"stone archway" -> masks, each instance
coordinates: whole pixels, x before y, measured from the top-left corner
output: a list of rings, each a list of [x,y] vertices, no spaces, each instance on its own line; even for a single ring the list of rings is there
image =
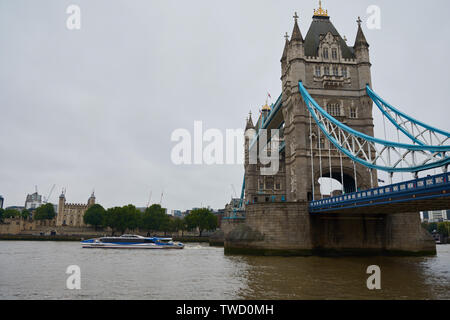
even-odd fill
[[[331,167],[331,179],[335,180],[343,185],[344,193],[349,193],[356,192],[356,188],[358,185],[358,189],[365,188],[365,185],[361,183],[365,180],[363,177],[357,170],[356,177],[357,181],[355,181],[354,168],[344,167],[341,173],[341,167]],[[320,190],[321,184],[319,183],[319,179],[324,178],[330,178],[330,168],[323,168],[321,175],[319,169],[315,173],[315,197],[322,195]]]

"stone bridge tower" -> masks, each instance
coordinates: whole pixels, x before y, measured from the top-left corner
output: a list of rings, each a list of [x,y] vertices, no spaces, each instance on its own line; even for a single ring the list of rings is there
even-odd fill
[[[371,172],[365,167],[355,164],[346,157],[342,157],[335,147],[330,143],[312,122],[312,149],[310,142],[310,115],[299,91],[298,84],[300,80],[314,99],[332,116],[358,131],[373,136],[372,102],[366,93],[366,84],[371,85],[369,46],[361,27],[361,20],[357,19],[358,29],[354,46],[349,46],[346,39],[342,37],[333,25],[327,12],[320,7],[314,11],[313,21],[304,39],[297,23],[298,15],[294,16],[294,27],[290,41],[286,36],[286,43],[281,60],[282,100],[285,125],[286,159],[286,192],[288,201],[312,200],[313,189],[316,200],[320,198],[319,178],[332,178],[342,183],[346,192],[354,192],[355,188],[366,189],[377,186],[376,172]],[[311,178],[314,171],[314,180]],[[313,153],[311,158],[311,148]]]
[[[356,130],[374,136],[371,100],[366,93],[366,84],[371,85],[371,67],[368,43],[361,27],[361,18],[357,20],[357,33],[354,45],[350,46],[334,27],[327,12],[320,6],[314,13],[311,25],[304,38],[298,24],[298,15],[294,15],[294,27],[291,37],[287,36],[281,60],[282,98],[273,107],[263,106],[260,117],[254,125],[250,115],[245,129],[282,129],[280,136],[284,146],[281,150],[280,171],[274,176],[261,176],[261,164],[250,164],[248,151],[245,157],[245,219],[223,221],[222,225],[225,236],[225,252],[271,255],[352,254],[432,254],[436,252],[435,240],[421,227],[419,213],[401,213],[387,214],[382,212],[367,214],[363,208],[355,215],[309,214],[309,200],[321,198],[318,180],[322,177],[330,177],[343,183],[345,192],[352,192],[357,188],[362,190],[377,186],[377,175],[340,154],[327,140],[310,119],[310,115],[300,93],[298,84],[300,80],[313,98],[332,116]],[[246,151],[250,141],[246,138]]]

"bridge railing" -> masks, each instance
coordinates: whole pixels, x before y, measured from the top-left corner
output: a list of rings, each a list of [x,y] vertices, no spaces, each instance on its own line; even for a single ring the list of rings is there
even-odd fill
[[[420,195],[421,193],[428,192],[433,189],[438,189],[444,186],[448,186],[450,181],[450,173],[446,173],[403,182],[362,191],[355,192],[320,200],[310,202],[310,212],[319,212],[326,209],[353,206],[359,201],[368,202],[385,198],[391,198],[409,194]]]

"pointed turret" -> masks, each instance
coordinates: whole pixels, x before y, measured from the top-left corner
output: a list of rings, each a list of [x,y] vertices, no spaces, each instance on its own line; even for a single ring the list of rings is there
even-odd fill
[[[294,17],[294,26],[290,41],[288,42],[286,39],[286,54],[287,56],[285,61],[282,60],[282,86],[284,90],[289,82],[293,84],[304,80],[306,76],[305,62],[304,57],[304,40],[299,28],[298,21],[299,17],[296,11]],[[290,75],[288,72],[288,70],[294,70]],[[290,76],[295,74],[295,78],[291,78]]]
[[[262,121],[265,121],[270,113],[271,112],[271,108],[268,104],[266,100],[266,104],[262,107],[261,113],[264,120]]]
[[[60,196],[59,195],[59,200],[57,210],[57,225],[59,225],[59,226],[63,224],[63,214],[66,200],[65,195],[66,191],[67,190],[63,189]]]
[[[95,204],[95,199],[96,201],[95,195],[95,191],[93,191],[89,199],[88,200],[88,206],[91,206]]]
[[[252,120],[252,114],[250,110],[249,115],[247,119],[247,122],[245,130],[246,131],[250,129],[254,129],[255,127]]]
[[[365,89],[366,85],[371,85],[371,75],[370,66],[371,68],[369,49],[369,45],[363,32],[361,25],[362,22],[359,16],[357,21],[358,29],[354,47],[354,52],[356,57],[359,77],[359,85],[361,90]]]
[[[281,60],[280,59],[281,65],[281,77],[283,80],[287,67],[287,63],[289,48],[290,44],[289,37],[288,33],[286,31],[285,38],[285,44]]]
[[[358,48],[363,47],[368,48],[369,46],[361,26],[361,20],[359,16],[357,21],[358,25],[358,29],[354,47],[355,49]]]
[[[295,12],[294,19],[295,21],[293,30],[291,38],[291,42],[297,41],[302,42],[303,42],[303,38],[299,27],[298,24],[298,18],[297,12]]]
[[[286,31],[285,38],[285,44],[281,60],[281,62],[285,61],[287,59],[287,55],[289,47],[289,37],[287,32]]]

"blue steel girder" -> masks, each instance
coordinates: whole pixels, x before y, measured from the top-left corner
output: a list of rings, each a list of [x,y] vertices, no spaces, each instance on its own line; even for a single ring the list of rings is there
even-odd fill
[[[243,183],[242,187],[240,200],[239,207],[241,210],[242,208],[244,203],[245,191],[245,174],[244,176]]]
[[[422,145],[444,145],[450,138],[450,133],[433,127],[413,118],[406,114],[398,110],[384,100],[379,96],[367,85],[366,89],[367,93],[372,100],[385,117],[402,133],[415,143]]]
[[[450,208],[450,173],[446,173],[380,187],[368,190],[356,192],[315,201],[310,202],[309,206],[309,210],[311,214],[330,213],[391,213],[412,212],[436,210],[444,210]]]
[[[446,145],[431,146],[429,145],[406,144],[383,140],[365,134],[355,130],[337,120],[320,107],[307,91],[301,82],[299,82],[299,90],[308,109],[315,122],[328,140],[332,142],[337,149],[355,162],[371,169],[376,169],[392,173],[395,172],[418,172],[440,167],[446,167],[450,162],[450,157],[446,155],[450,150],[450,146]]]

